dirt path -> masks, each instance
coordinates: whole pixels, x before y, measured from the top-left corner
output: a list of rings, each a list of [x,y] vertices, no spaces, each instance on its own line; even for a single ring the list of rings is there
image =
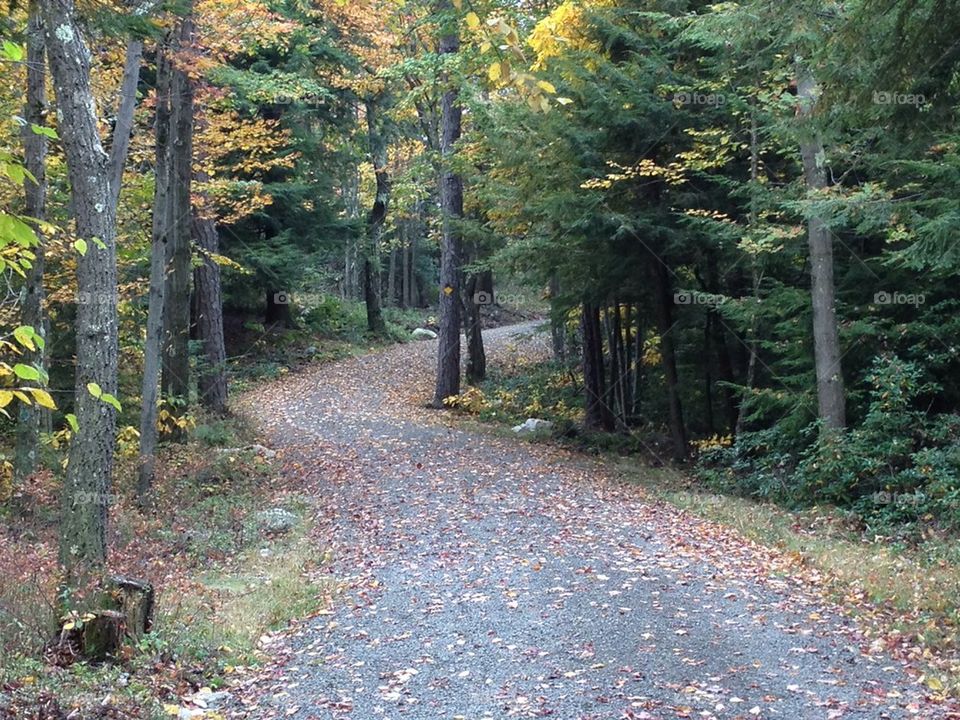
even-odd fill
[[[412,720],[551,717],[560,720],[626,720],[644,718],[941,718],[948,713],[925,703],[921,686],[891,658],[861,652],[869,644],[803,580],[777,571],[787,567],[776,554],[667,506],[646,504],[637,491],[612,479],[601,463],[553,448],[458,429],[447,415],[420,407],[430,393],[437,344],[427,341],[290,376],[245,399],[244,406],[283,453],[286,473],[295,474],[316,497],[319,540],[335,549],[334,571],[348,586],[331,615],[320,616],[292,641],[290,654],[237,717],[331,718]],[[528,325],[492,331],[487,338],[496,363],[544,354],[549,339]]]

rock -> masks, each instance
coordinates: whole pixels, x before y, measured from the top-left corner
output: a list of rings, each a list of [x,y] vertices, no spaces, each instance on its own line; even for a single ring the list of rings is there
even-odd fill
[[[299,519],[297,515],[281,508],[274,508],[257,512],[256,518],[262,532],[269,534],[284,534],[289,532],[297,526]]]
[[[254,444],[239,448],[219,448],[215,451],[221,455],[238,455],[245,452],[251,452],[267,459],[274,459],[278,455],[276,451],[259,444]]]
[[[521,434],[532,434],[541,431],[550,431],[555,426],[552,422],[540,419],[530,418],[522,424],[512,428],[514,433]]]
[[[253,452],[267,459],[274,459],[278,455],[276,451],[259,444],[254,444],[243,448],[247,451]]]
[[[418,328],[412,331],[412,338],[419,340],[434,340],[438,338],[437,333],[425,328]]]
[[[194,704],[202,708],[210,710],[215,710],[223,707],[228,703],[231,698],[231,693],[224,691],[213,692],[210,688],[203,688],[188,699]]]

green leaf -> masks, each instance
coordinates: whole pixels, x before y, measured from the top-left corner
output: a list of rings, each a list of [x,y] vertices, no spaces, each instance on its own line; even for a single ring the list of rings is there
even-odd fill
[[[8,214],[0,213],[0,246],[6,245],[12,242],[24,247],[29,247],[39,244],[35,231],[27,224],[18,218]]]
[[[87,389],[90,394],[95,398],[100,399],[103,394],[103,389],[96,383],[92,382],[87,384]]]
[[[107,246],[100,238],[94,237],[90,240],[100,249],[105,250]]]
[[[35,124],[31,124],[30,127],[32,132],[38,135],[41,135],[53,139],[58,139],[58,136],[55,130],[52,128]]]
[[[41,378],[40,372],[35,367],[18,363],[13,368],[14,372],[19,378],[30,381],[35,381]]]
[[[24,52],[23,47],[19,45],[6,40],[2,41],[2,48],[0,51],[5,58],[14,62],[20,62],[24,57]]]
[[[65,418],[68,424],[73,431],[73,432],[77,432],[79,429],[79,425],[76,416],[73,414],[66,414]]]
[[[117,411],[121,411],[122,407],[118,399],[112,395],[108,393],[103,393],[100,399],[104,402],[114,407]]]
[[[72,245],[81,256],[85,256],[88,246],[85,240],[79,237]]]

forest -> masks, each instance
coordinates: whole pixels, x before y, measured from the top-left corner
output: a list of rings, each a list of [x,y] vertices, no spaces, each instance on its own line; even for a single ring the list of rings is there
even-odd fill
[[[883,653],[905,673],[883,692],[815,699],[759,682],[684,696],[666,688],[699,687],[692,672],[629,694],[613,677],[595,681],[610,707],[587,712],[548,689],[521,688],[520,672],[504,675],[498,700],[444,700],[429,672],[387,667],[384,655],[352,655],[383,702],[405,705],[419,682],[423,717],[665,718],[670,717],[846,717],[949,717],[960,682],[960,288],[950,288],[960,265],[960,10],[958,0],[739,0],[145,0],[5,0],[0,35],[0,500],[0,718],[374,717],[379,711],[333,667],[342,599],[383,592],[382,603],[433,587],[427,577],[390,586],[390,562],[415,569],[448,556],[450,537],[405,551],[406,511],[422,503],[420,539],[441,528],[486,548],[529,530],[544,558],[558,537],[584,537],[586,573],[606,579],[618,566],[593,537],[619,537],[626,508],[684,558],[683,527],[700,562],[722,565],[745,552],[763,570],[731,570],[739,578],[785,574],[833,604],[801,611],[816,623],[835,612],[855,616],[864,657]],[[264,700],[264,668],[285,667],[274,637],[326,638],[330,667],[315,671],[295,704]],[[496,490],[500,506],[520,508],[496,533],[479,521],[482,492]],[[628,604],[598,633],[629,637],[642,611]],[[639,662],[613,655],[585,669]],[[877,685],[865,669],[848,687]],[[528,574],[549,563],[539,555],[522,566]],[[320,673],[343,682],[321,693]],[[519,609],[512,594],[494,617]],[[362,633],[388,632],[377,619]]]

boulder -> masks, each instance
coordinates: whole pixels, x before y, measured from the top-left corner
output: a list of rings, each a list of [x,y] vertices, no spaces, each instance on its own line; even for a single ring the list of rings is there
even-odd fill
[[[299,519],[297,515],[291,512],[281,508],[272,508],[256,513],[256,519],[261,531],[267,534],[284,534],[289,532],[297,526]]]
[[[412,331],[412,337],[417,340],[434,340],[438,338],[438,334],[431,330],[424,328],[418,328]]]
[[[552,422],[540,419],[533,418],[529,418],[522,424],[512,428],[514,433],[521,434],[532,434],[543,431],[548,432],[555,426]]]

